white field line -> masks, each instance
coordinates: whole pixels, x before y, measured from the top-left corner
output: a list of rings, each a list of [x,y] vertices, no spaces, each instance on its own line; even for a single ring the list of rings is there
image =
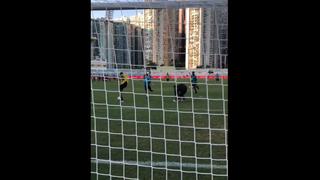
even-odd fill
[[[92,159],[91,162],[94,163],[111,164],[109,163],[116,164],[123,164],[141,166],[146,166],[151,167],[155,166],[166,167],[181,167],[179,166],[186,168],[197,168],[208,169],[212,168],[217,169],[227,169],[227,166],[225,165],[219,165],[201,164],[187,163],[169,162],[160,162],[142,161],[138,161],[140,162],[134,161],[118,161],[104,160],[100,160]]]
[[[179,109],[173,108],[166,108],[161,110],[177,110],[182,111],[180,110],[185,111],[183,110],[187,111],[191,111],[193,109],[187,108],[177,108]],[[108,108],[102,107],[100,106],[102,105],[97,105],[96,104],[95,109],[106,109]],[[116,109],[120,109],[120,106],[116,107],[117,106],[109,106],[108,109]],[[202,111],[207,112],[202,108],[194,108],[194,110],[198,111]],[[151,109],[151,110],[154,108],[143,107],[139,107],[136,109]],[[136,107],[125,106],[124,108],[122,105],[122,108],[135,109]],[[213,109],[209,111],[217,111],[219,112],[223,110],[224,109]],[[106,106],[106,104],[103,105]]]

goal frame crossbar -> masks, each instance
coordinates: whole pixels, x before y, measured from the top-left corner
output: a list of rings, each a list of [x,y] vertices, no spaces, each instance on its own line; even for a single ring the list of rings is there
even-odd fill
[[[224,0],[203,0],[201,1],[192,0],[188,1],[167,1],[147,2],[92,2],[91,5],[91,10],[95,11],[112,10],[120,10],[141,9],[158,9],[173,8],[177,9],[184,8],[199,8],[203,7],[222,6],[226,6],[227,2]]]

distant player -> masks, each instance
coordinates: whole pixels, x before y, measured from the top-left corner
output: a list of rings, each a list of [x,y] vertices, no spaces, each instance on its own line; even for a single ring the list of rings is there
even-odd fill
[[[191,78],[192,88],[195,94],[197,94],[197,88],[199,91],[199,86],[197,84],[197,78],[194,71],[192,71]]]
[[[124,100],[121,92],[127,87],[128,81],[128,75],[123,73],[124,72],[120,72],[120,78],[119,76],[120,84],[120,97],[118,97],[118,100],[121,100],[121,102],[124,102]]]
[[[169,73],[167,71],[166,77],[166,81],[169,81],[170,79]]]
[[[144,76],[144,85],[145,93],[147,93],[147,88],[151,93],[153,91],[151,87],[151,76],[149,72],[147,72]]]
[[[219,76],[218,71],[215,75],[215,80],[218,81],[220,80],[220,74]]]
[[[184,95],[186,94],[187,90],[187,86],[184,84],[179,84],[177,85],[178,86],[174,85],[174,95],[177,97],[172,101],[176,102],[176,98],[177,100],[182,102],[184,99]]]

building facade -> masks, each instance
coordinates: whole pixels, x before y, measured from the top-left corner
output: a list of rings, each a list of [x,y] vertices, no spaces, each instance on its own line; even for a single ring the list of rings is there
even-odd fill
[[[95,19],[91,21],[91,33],[93,38],[97,40],[92,42],[92,59],[97,59],[101,61],[106,61],[109,68],[117,66],[115,64],[122,65],[127,64],[127,66],[131,64],[136,65],[143,65],[143,38],[142,36],[143,30],[141,27],[131,24],[130,25],[130,21],[112,21],[105,19]]]
[[[175,9],[148,9],[144,11],[144,27],[146,31],[144,35],[146,39],[144,49],[147,52],[146,57],[146,62],[151,61],[159,65],[163,65],[168,66],[174,61],[178,58],[177,51],[178,51],[177,40],[179,36],[178,28],[179,30],[178,22],[179,10]]]
[[[185,12],[186,20],[186,26],[185,30],[186,38],[186,55],[185,59],[186,65],[186,69],[193,69],[199,66],[207,66],[217,68],[227,68],[228,46],[228,39],[227,34],[228,30],[227,13],[227,7],[216,7],[214,8],[186,8]]]
[[[213,7],[211,8],[197,8],[175,9],[145,9],[143,13],[130,17],[125,20],[116,21],[112,21],[108,19],[92,20],[92,34],[97,40],[94,44],[95,48],[93,49],[92,58],[97,57],[102,60],[106,61],[110,64],[121,63],[119,64],[147,65],[150,61],[159,65],[169,66],[173,65],[183,67],[187,69],[194,69],[200,66],[206,67],[207,66],[217,68],[226,68],[228,64],[228,30],[227,7]]]

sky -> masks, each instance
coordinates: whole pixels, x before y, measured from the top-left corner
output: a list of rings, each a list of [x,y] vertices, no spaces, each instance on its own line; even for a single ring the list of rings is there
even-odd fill
[[[122,17],[123,16],[132,16],[137,15],[137,11],[140,11],[138,10],[122,10],[122,12],[119,10],[117,10],[113,12],[113,19],[117,19]],[[123,2],[142,2],[145,0],[91,0],[91,2]],[[91,18],[94,18],[105,17],[105,11],[93,11],[91,14]],[[140,12],[142,12],[141,9]]]
[[[122,17],[122,15],[123,13],[123,16],[132,16],[137,15],[137,11],[140,11],[138,10],[122,10],[122,14],[121,15],[121,11],[119,10],[115,11],[112,13],[114,14],[113,19],[117,19]],[[91,2],[123,2],[144,2],[144,0],[91,0]],[[94,11],[91,13],[91,17],[93,18],[105,17],[105,11]],[[157,0],[160,1],[173,1],[171,0]],[[141,12],[143,11],[141,10],[140,10]],[[173,0],[175,1],[177,0]]]
[[[123,16],[129,17],[130,16],[134,16],[138,14],[140,12],[144,12],[141,10],[125,10],[119,11],[121,10],[117,10],[113,11],[113,19],[117,19],[122,17]],[[105,15],[106,11],[92,11],[91,16],[91,18],[94,18],[105,17]]]
[[[122,10],[122,13],[121,10],[116,10],[112,13],[114,14],[113,19],[117,19],[122,17],[122,15],[125,16],[132,16],[137,15],[137,11],[141,11],[142,13],[142,10]],[[142,2],[145,0],[91,0],[91,2],[110,2],[108,3],[115,2]],[[105,17],[105,11],[92,11],[91,16],[93,18]],[[160,1],[178,1],[176,0],[157,0]],[[223,1],[225,0],[221,0]]]

